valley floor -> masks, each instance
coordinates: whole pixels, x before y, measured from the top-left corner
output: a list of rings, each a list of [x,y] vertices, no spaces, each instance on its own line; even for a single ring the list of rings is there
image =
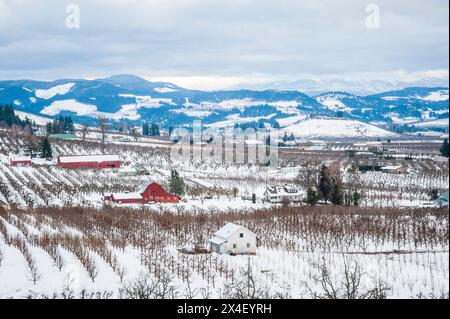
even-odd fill
[[[169,287],[167,295],[155,294],[147,297],[209,298],[231,298],[269,297],[274,298],[329,298],[322,289],[324,280],[329,278],[339,293],[338,297],[345,298],[345,274],[351,273],[360,279],[359,289],[362,297],[366,291],[379,291],[378,298],[448,298],[449,280],[448,209],[430,208],[430,190],[448,191],[448,161],[437,161],[434,155],[422,154],[417,147],[412,158],[400,156],[385,160],[386,165],[401,164],[408,168],[409,174],[387,174],[382,172],[352,173],[352,162],[344,145],[337,144],[307,149],[280,149],[280,167],[270,168],[253,165],[231,165],[209,161],[191,163],[169,158],[170,143],[143,139],[137,144],[116,142],[102,146],[96,141],[52,141],[53,155],[90,154],[119,154],[126,165],[140,163],[148,169],[150,176],[120,177],[117,170],[69,170],[56,167],[56,161],[35,160],[35,164],[29,167],[14,167],[9,164],[9,155],[26,145],[23,139],[16,141],[10,133],[0,132],[0,199],[10,205],[10,209],[0,211],[0,298],[55,297],[132,298],[129,287],[149,281],[157,287]],[[309,207],[303,204],[277,205],[263,200],[267,186],[291,184],[303,189],[311,183],[311,178],[323,162],[338,161],[345,191],[357,190],[364,194],[359,207],[322,205]],[[187,255],[177,250],[187,245],[206,244],[217,230],[230,221],[247,227],[259,236],[257,256],[232,256],[215,254]],[[180,204],[118,205],[105,205],[102,195],[116,192],[134,192],[142,183],[157,182],[168,188],[170,170],[177,168],[187,185],[187,192]],[[248,278],[255,279],[251,295],[242,295],[241,283],[249,282]],[[246,199],[252,194],[256,195],[256,204]]]

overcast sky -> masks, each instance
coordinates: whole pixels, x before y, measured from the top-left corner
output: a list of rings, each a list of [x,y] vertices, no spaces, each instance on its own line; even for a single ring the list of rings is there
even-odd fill
[[[25,78],[47,80],[62,78],[94,78],[123,73],[135,74],[151,80],[167,80],[189,88],[212,89],[231,87],[244,87],[250,83],[264,86],[302,79],[324,79],[335,76],[350,79],[390,79],[412,81],[428,78],[448,79],[449,29],[449,15],[448,0],[338,0],[95,0],[64,1],[46,0],[0,0],[0,79],[14,79]],[[80,28],[68,28],[66,21],[73,22],[73,11],[65,12],[69,3],[78,5],[80,12]],[[372,9],[366,12],[367,4],[377,4],[380,13],[379,28],[367,28],[367,18],[377,15]]]

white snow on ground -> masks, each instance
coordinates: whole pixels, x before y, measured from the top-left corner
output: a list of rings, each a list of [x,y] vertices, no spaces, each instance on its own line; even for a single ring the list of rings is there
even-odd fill
[[[325,106],[329,109],[333,111],[346,111],[348,112],[352,110],[352,109],[348,107],[341,101],[336,97],[328,96],[321,96],[316,98],[316,100],[320,103]]]
[[[301,111],[297,109],[297,107],[302,104],[296,101],[275,101],[277,102],[272,102],[266,103],[269,105],[276,108],[279,112],[281,112],[285,114],[289,114],[296,115],[301,114]]]
[[[14,102],[14,105],[19,106],[22,104],[19,100],[14,100],[13,104]]]
[[[352,120],[330,119],[310,119],[290,126],[285,129],[288,133],[292,133],[298,137],[306,137],[304,136],[313,137],[390,137],[397,136],[397,134],[387,131],[372,125]]]
[[[407,124],[416,122],[420,121],[420,119],[415,117],[412,117],[400,118],[398,113],[387,113],[389,114],[385,114],[391,119],[393,123],[402,124]]]
[[[212,194],[212,198],[203,199],[199,196],[187,195],[186,200],[178,204],[163,205],[153,204],[146,206],[157,212],[161,210],[193,212],[202,211],[222,213],[232,210],[249,212],[259,208],[269,208],[274,206],[260,201],[268,183],[280,184],[296,179],[302,167],[296,166],[267,170],[257,166],[237,166],[212,163],[194,165],[178,158],[173,164],[168,162],[162,149],[156,150],[154,143],[164,143],[152,138],[139,138],[139,142],[116,142],[122,160],[128,164],[141,163],[151,171],[149,176],[122,178],[113,170],[67,170],[51,165],[35,165],[31,167],[12,167],[8,165],[7,153],[13,150],[14,146],[10,137],[0,135],[0,151],[9,150],[0,155],[0,181],[4,182],[8,202],[26,208],[31,195],[37,205],[43,205],[46,197],[54,206],[74,205],[103,207],[102,194],[98,187],[120,185],[122,191],[135,191],[142,182],[155,181],[163,184],[168,182],[171,169],[175,166],[189,186],[231,191],[229,195]],[[449,274],[448,244],[437,247],[415,247],[414,242],[396,245],[365,240],[359,237],[346,248],[361,264],[368,278],[380,279],[393,287],[388,293],[389,298],[416,298],[418,293],[435,293],[448,292]],[[93,283],[84,268],[73,254],[59,246],[65,264],[61,271],[55,267],[48,254],[38,247],[29,247],[42,278],[34,285],[30,280],[29,271],[23,255],[15,248],[7,245],[0,234],[0,248],[5,256],[0,271],[0,297],[24,297],[33,292],[51,295],[55,292],[60,293],[65,283],[71,282],[71,287],[77,292],[86,289],[90,291],[116,291],[121,285],[118,275],[97,254],[91,253],[100,272]],[[343,254],[339,247],[330,246],[324,250],[319,248],[313,249],[304,243],[301,232],[290,239],[299,244],[293,248],[272,248],[268,246],[259,247],[257,255],[249,258],[258,283],[275,286],[287,283],[287,289],[295,299],[304,297],[304,282],[314,285],[311,278],[317,274],[317,264],[325,261],[333,272],[343,272]],[[375,171],[357,175],[364,188],[371,186],[365,193],[362,206],[419,207],[428,197],[428,189],[448,189],[448,174],[440,174],[440,168],[445,173],[445,165],[426,161],[411,161],[411,166],[424,167],[422,174],[393,175]],[[141,250],[127,246],[124,250],[112,248],[120,264],[126,268],[125,280],[135,279],[145,267],[141,265]],[[99,154],[100,146],[90,145],[86,147],[80,142],[56,141],[52,144],[55,156],[67,154]],[[221,256],[211,254],[227,263],[230,268],[236,271],[247,264],[248,256]],[[51,222],[43,227],[48,232],[69,232],[82,236],[79,229],[67,227],[64,231],[51,229]],[[350,123],[355,121],[333,120],[313,120],[326,122],[328,130],[336,134],[336,130],[331,123],[340,122]],[[244,192],[257,195],[257,204],[240,199]],[[193,278],[192,286],[198,289],[206,287],[205,281],[197,276]],[[183,255],[177,253],[171,245],[164,248],[178,261],[182,261]],[[222,288],[224,277],[216,275],[215,288]],[[108,135],[108,140],[119,140],[126,135],[116,134]],[[13,235],[19,233],[16,228],[7,223],[8,232]],[[384,254],[380,251],[406,250],[411,252]],[[346,171],[342,175],[345,182],[355,177]],[[100,132],[89,132],[88,138],[99,138]],[[262,234],[255,230],[261,237],[277,235],[270,232]],[[238,189],[237,198],[230,194],[233,189]],[[154,258],[153,262],[162,263],[162,258]],[[215,289],[211,297],[220,298]],[[139,210],[143,205],[128,205]],[[120,148],[118,143],[133,146]],[[237,113],[229,119],[240,119]],[[364,250],[358,247],[363,242]],[[184,283],[177,282],[182,288]],[[218,271],[214,266],[211,271]]]
[[[177,109],[175,110],[170,110],[170,112],[177,113],[182,113],[190,117],[200,117],[198,118],[206,117],[214,113],[211,113],[213,112],[200,110],[184,109]]]
[[[301,103],[294,101],[280,101],[270,102],[262,100],[256,100],[256,101],[251,98],[237,99],[226,100],[219,102],[212,102],[204,101],[199,104],[191,102],[186,97],[186,102],[182,105],[187,108],[194,109],[209,111],[218,110],[227,110],[236,109],[243,110],[248,107],[268,105],[274,107],[279,111],[285,114],[293,114],[297,115],[301,113],[297,108]]]
[[[41,112],[41,114],[52,116],[58,115],[61,111],[69,111],[73,112],[79,116],[85,116],[96,117],[101,116],[112,119],[119,120],[124,118],[132,120],[137,120],[141,117],[137,112],[138,107],[134,104],[123,105],[121,109],[115,113],[101,112],[97,111],[97,106],[90,104],[82,103],[72,99],[70,100],[66,100],[54,101],[51,105],[44,108]]]
[[[261,117],[246,117],[242,118],[241,119],[240,114],[234,114],[227,116],[227,120],[218,122],[216,122],[212,124],[205,125],[205,126],[213,128],[221,128],[232,127],[236,124],[240,124],[247,123],[256,122],[263,119],[270,119],[276,115],[277,114],[272,114],[267,116]]]
[[[306,115],[297,115],[299,116],[294,116],[286,118],[278,119],[276,120],[282,128],[283,127],[289,126],[291,125],[306,119]]]
[[[268,105],[281,108],[295,108],[299,106],[300,104],[299,102],[295,101],[279,101],[275,102],[271,102],[267,103]]]
[[[97,110],[97,106],[79,102],[73,99],[69,99],[71,100],[66,100],[54,101],[51,105],[44,108],[40,113],[46,115],[54,116],[58,114],[62,111],[70,111],[80,116],[87,116],[95,114]]]
[[[31,120],[33,122],[40,126],[44,126],[48,123],[54,121],[51,119],[47,118],[29,113],[15,110],[15,114],[22,120],[24,120],[27,118]]]
[[[438,91],[432,92],[430,94],[424,97],[418,97],[418,98],[423,100],[436,102],[443,101],[448,101],[449,99],[449,90],[442,90]]]
[[[210,102],[204,101],[199,104],[190,102],[186,97],[186,101],[183,105],[187,108],[192,108],[206,110],[215,110],[219,109],[224,110],[229,110],[236,109],[243,110],[248,107],[265,105],[268,103],[265,101],[255,101],[251,98],[239,99],[226,100],[219,102]]]
[[[138,96],[131,94],[121,94],[118,96],[128,98],[134,98],[136,102],[136,108],[158,108],[162,106],[165,104],[175,105],[175,104],[172,99],[166,98],[153,98],[150,96]]]
[[[38,97],[44,99],[50,99],[57,95],[64,95],[68,93],[75,84],[76,83],[66,83],[68,84],[59,85],[49,89],[45,90],[36,90],[35,93],[36,97]]]
[[[140,116],[137,111],[136,105],[132,104],[128,104],[130,105],[122,105],[121,110],[115,113],[100,112],[96,112],[96,115],[111,119],[118,120],[122,119],[137,120],[141,117]]]
[[[405,99],[409,97],[390,96],[386,96],[381,98],[387,101],[394,101],[400,99]]]
[[[410,125],[413,125],[417,127],[448,127],[449,125],[449,119],[437,119],[439,120],[435,120],[417,123],[413,123]]]
[[[155,91],[161,93],[168,93],[177,92],[178,90],[168,87],[160,87],[162,88],[158,88],[152,89]]]

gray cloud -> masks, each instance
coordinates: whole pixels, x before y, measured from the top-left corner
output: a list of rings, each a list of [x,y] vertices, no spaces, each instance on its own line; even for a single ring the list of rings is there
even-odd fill
[[[90,77],[105,76],[117,73],[134,73],[152,79],[173,79],[184,85],[198,87],[215,81],[217,87],[232,85],[237,86],[250,82],[293,81],[303,76],[325,77],[340,74],[370,77],[385,74],[406,76],[436,70],[448,78],[448,30],[448,0],[423,0],[369,0],[321,0],[140,0],[73,0],[81,9],[81,29],[66,29],[65,24],[67,3],[53,0],[0,0],[0,78],[27,78],[50,79],[65,77]],[[367,15],[365,8],[368,3],[376,3],[381,11],[381,29],[368,29],[365,24]]]

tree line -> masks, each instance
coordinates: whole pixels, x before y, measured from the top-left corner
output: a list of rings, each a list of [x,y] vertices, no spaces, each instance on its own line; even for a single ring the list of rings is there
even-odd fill
[[[349,191],[345,192],[343,188],[342,181],[339,174],[331,174],[330,169],[326,165],[322,165],[318,178],[318,182],[317,186],[312,186],[308,187],[305,201],[308,205],[313,206],[317,204],[322,199],[326,204],[330,202],[335,205],[358,206],[363,196],[362,193],[357,190]]]
[[[48,134],[64,134],[73,133],[75,132],[74,125],[72,118],[69,116],[60,116],[52,122],[47,123],[46,128],[47,135]]]
[[[31,119],[26,118],[25,120],[21,120],[15,113],[14,108],[10,105],[3,105],[5,106],[0,105],[0,125],[3,126],[10,127],[14,125],[15,125],[19,126],[23,128],[27,126],[31,126],[32,124],[30,120]]]
[[[143,124],[143,135],[146,136],[160,136],[160,130],[158,125],[153,123],[150,124],[146,122],[144,123]]]

